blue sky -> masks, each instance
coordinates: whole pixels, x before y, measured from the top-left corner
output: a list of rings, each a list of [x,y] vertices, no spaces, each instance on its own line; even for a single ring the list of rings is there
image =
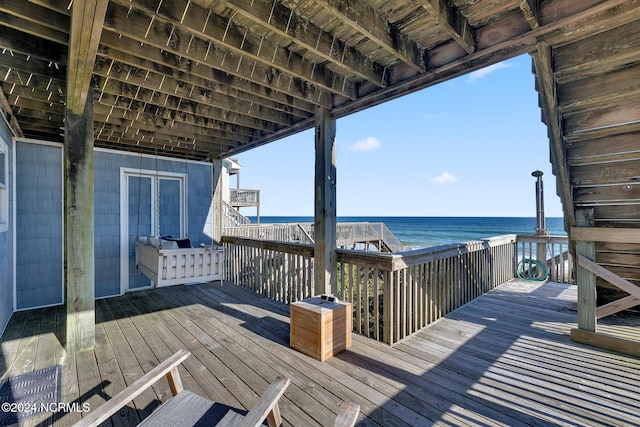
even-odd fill
[[[551,172],[548,137],[541,116],[529,55],[524,55],[337,120],[337,215],[343,216],[535,216],[535,180],[530,173],[537,169],[543,171],[546,217],[562,217],[562,207],[556,192],[555,177]],[[240,182],[241,188],[261,190],[261,216],[312,216],[314,211],[314,131],[307,131],[237,155],[242,167]],[[255,215],[249,209],[244,214]]]

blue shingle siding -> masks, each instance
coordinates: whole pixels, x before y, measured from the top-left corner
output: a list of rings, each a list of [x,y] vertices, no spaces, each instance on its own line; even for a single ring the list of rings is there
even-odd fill
[[[120,294],[120,168],[154,171],[164,172],[188,174],[188,234],[195,246],[205,243],[210,243],[210,237],[203,232],[210,229],[205,225],[212,198],[211,165],[190,163],[186,165],[184,161],[176,161],[151,157],[143,157],[110,151],[96,150],[95,155],[95,231],[96,261],[96,297],[103,297]],[[136,235],[147,235],[150,225],[146,219],[150,210],[149,195],[143,190],[140,206],[140,219],[138,219],[138,211],[137,186],[133,184],[138,178],[131,177],[129,196],[130,246],[133,247]],[[131,289],[148,285],[148,280],[135,270],[133,256],[129,265]],[[179,207],[172,203],[167,202],[166,206],[161,206],[161,214],[167,214],[166,221],[173,222]],[[160,199],[176,200],[178,188],[173,185],[161,184],[161,191],[167,192]],[[176,234],[172,227],[167,234]]]
[[[14,258],[13,237],[13,209],[14,185],[13,158],[11,134],[4,120],[0,120],[0,138],[4,142],[8,149],[8,162],[7,166],[8,176],[8,183],[7,181],[8,193],[9,213],[8,230],[0,233],[0,334],[3,332],[13,311],[13,262]]]
[[[63,197],[62,178],[63,171],[62,162],[62,147],[22,142],[18,142],[16,148],[16,306],[16,310],[46,305],[59,304],[63,302],[62,276],[63,272],[63,254],[62,201]]]
[[[17,207],[16,239],[17,243],[16,268],[17,283],[16,288],[17,310],[44,305],[63,303],[63,256],[62,252],[63,228],[62,147],[23,142],[19,142],[17,148],[17,171],[16,175]],[[117,295],[121,293],[120,250],[121,216],[120,201],[120,175],[122,167],[136,170],[141,169],[164,172],[184,174],[188,172],[188,234],[195,246],[210,242],[210,225],[206,224],[212,196],[211,165],[188,163],[140,156],[96,149],[94,166],[95,276],[97,298]],[[11,274],[0,274],[0,325],[12,313],[12,233],[0,233],[0,271]],[[137,229],[140,235],[147,235],[150,228],[147,217],[150,210],[150,194],[143,194],[138,220],[137,186],[130,185],[129,221],[130,245],[134,243]],[[173,223],[180,210],[175,202],[179,196],[179,188],[169,179],[162,197],[167,203],[160,208],[166,216],[167,223]],[[130,282],[130,289],[149,284],[147,278],[140,277]],[[132,257],[129,266],[130,274],[139,276]]]

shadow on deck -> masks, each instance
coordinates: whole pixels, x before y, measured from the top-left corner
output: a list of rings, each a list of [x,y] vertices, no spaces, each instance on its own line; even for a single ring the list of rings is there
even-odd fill
[[[512,281],[467,305],[392,348],[361,336],[354,336],[352,348],[322,363],[289,348],[289,307],[230,284],[207,284],[136,292],[120,297],[97,301],[96,350],[66,357],[58,339],[64,311],[59,307],[15,313],[2,340],[3,378],[60,363],[63,367],[63,402],[88,403],[93,409],[182,347],[193,352],[181,369],[185,388],[222,403],[240,408],[250,408],[273,379],[280,374],[293,380],[280,403],[285,424],[297,426],[330,425],[343,400],[361,404],[360,425],[404,426],[441,425],[640,425],[640,371],[638,359],[573,343],[569,339],[569,329],[575,326],[575,288],[567,285]],[[127,425],[147,415],[170,396],[166,380],[142,395],[113,419],[115,425]],[[80,412],[62,412],[25,419],[27,425],[67,425],[80,418]],[[638,319],[631,319],[621,332],[639,337]]]

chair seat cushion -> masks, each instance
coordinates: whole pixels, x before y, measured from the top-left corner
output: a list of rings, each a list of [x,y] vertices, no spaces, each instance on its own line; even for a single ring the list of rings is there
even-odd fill
[[[247,412],[203,398],[191,392],[184,390],[166,402],[148,417],[141,422],[140,426],[151,427],[201,426],[214,426],[237,425]]]

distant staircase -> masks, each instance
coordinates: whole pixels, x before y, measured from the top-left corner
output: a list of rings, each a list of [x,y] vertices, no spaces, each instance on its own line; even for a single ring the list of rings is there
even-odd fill
[[[222,217],[223,221],[223,229],[243,226],[251,224],[251,222],[248,218],[243,215],[235,208],[226,202],[223,201],[222,207],[223,207]]]
[[[379,252],[402,252],[407,249],[393,234],[384,223],[377,223],[360,222],[356,223],[338,223],[336,227],[336,247],[347,249],[357,249],[369,251],[372,245]],[[271,240],[307,244],[314,244],[314,223],[266,224],[256,224],[244,223],[226,226],[223,230],[223,235],[242,237],[260,240]],[[235,222],[235,217],[233,221],[229,220],[229,224]]]

